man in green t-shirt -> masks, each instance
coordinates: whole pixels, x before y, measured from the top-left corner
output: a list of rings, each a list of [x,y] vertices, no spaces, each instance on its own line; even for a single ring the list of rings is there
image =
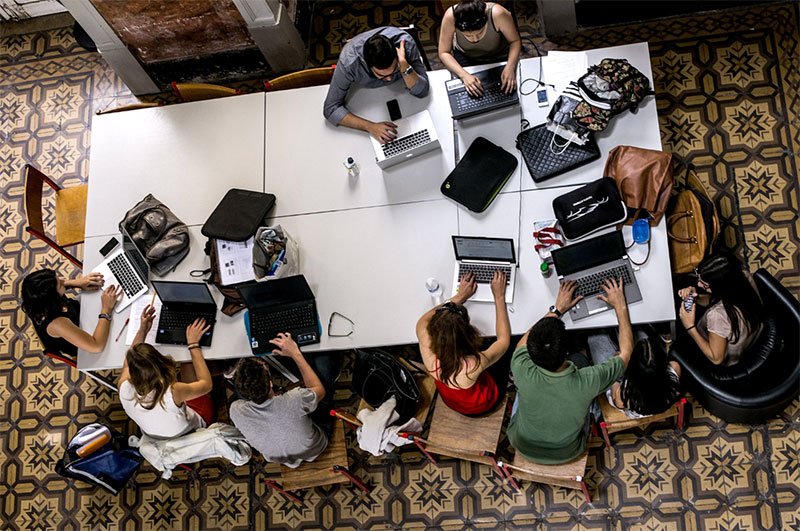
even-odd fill
[[[587,357],[579,353],[567,354],[565,326],[560,318],[582,298],[573,296],[578,285],[573,281],[561,285],[555,305],[521,339],[512,357],[511,368],[517,393],[507,433],[512,446],[527,460],[544,464],[554,464],[567,462],[577,457],[584,451],[589,427],[588,416],[592,401],[624,373],[630,359],[634,343],[622,282],[610,278],[603,286],[605,293],[597,296],[615,309],[619,324],[619,355],[596,366],[590,366]]]

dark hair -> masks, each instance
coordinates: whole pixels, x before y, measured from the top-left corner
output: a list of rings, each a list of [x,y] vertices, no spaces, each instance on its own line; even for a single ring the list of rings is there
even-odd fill
[[[238,362],[236,372],[234,378],[234,383],[237,391],[240,396],[257,404],[261,404],[268,399],[271,389],[270,387],[271,377],[269,369],[265,361],[260,358],[250,357],[243,358]]]
[[[743,264],[734,256],[726,252],[717,252],[703,260],[695,270],[699,280],[708,284],[713,299],[721,301],[730,320],[733,333],[733,343],[738,340],[745,327],[750,331],[754,331],[762,321],[762,303],[757,293],[745,275]]]
[[[458,374],[465,359],[469,357],[480,358],[483,341],[480,334],[476,328],[470,324],[468,312],[464,306],[453,302],[449,302],[437,308],[427,326],[431,349],[439,362],[439,381],[449,385],[455,385],[455,378]]]
[[[482,0],[462,0],[459,4],[454,7],[455,26],[460,31],[476,31],[481,29],[488,22],[488,18],[486,14],[486,3]]]
[[[376,33],[367,39],[364,44],[363,51],[364,59],[368,67],[372,68],[385,69],[391,66],[397,58],[397,52],[391,40],[383,35]]]
[[[165,356],[150,344],[141,343],[131,347],[126,354],[126,359],[130,376],[130,381],[137,393],[136,402],[144,408],[149,410],[154,408],[157,403],[164,407],[164,396],[171,386],[178,381],[179,367],[178,363],[170,357]],[[154,394],[146,403],[145,401],[152,392]]]
[[[553,317],[543,317],[529,331],[526,345],[529,354],[534,363],[544,369],[551,371],[557,371],[565,361],[567,354],[567,347],[564,323],[560,319]]]
[[[682,392],[679,381],[668,370],[668,364],[666,352],[658,342],[642,339],[635,344],[627,370],[621,383],[620,396],[627,409],[643,415],[657,414],[666,410],[681,396]]]
[[[30,274],[24,278],[21,288],[22,310],[37,324],[53,318],[61,314],[64,306],[63,296],[58,293],[58,283],[56,272],[51,269],[43,269]]]

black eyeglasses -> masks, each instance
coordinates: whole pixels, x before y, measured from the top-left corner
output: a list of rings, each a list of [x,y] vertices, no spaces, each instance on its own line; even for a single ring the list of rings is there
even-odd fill
[[[328,337],[348,337],[354,333],[354,322],[349,318],[342,314],[335,311],[331,313],[328,324]],[[337,333],[333,333],[332,331],[335,315],[348,322],[350,328],[349,332],[345,334]]]

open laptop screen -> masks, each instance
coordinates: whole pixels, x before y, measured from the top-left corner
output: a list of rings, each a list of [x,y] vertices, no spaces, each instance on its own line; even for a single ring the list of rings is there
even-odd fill
[[[515,263],[515,253],[513,239],[456,236],[452,236],[455,253],[457,260],[471,260],[502,261],[511,263]]]
[[[149,265],[146,259],[124,227],[120,227],[122,236],[123,251],[139,274],[143,280],[149,280]]]
[[[583,242],[574,243],[552,251],[553,262],[557,273],[562,277],[622,258],[626,253],[621,231],[613,231],[613,232],[596,237]]]
[[[197,282],[156,281],[154,280],[152,284],[156,291],[160,300],[165,303],[211,304],[215,306],[215,302],[206,284]]]

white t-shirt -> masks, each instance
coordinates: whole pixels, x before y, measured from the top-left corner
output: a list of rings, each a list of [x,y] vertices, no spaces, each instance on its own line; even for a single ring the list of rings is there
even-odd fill
[[[125,380],[120,387],[119,394],[122,405],[127,415],[139,426],[143,433],[151,437],[165,439],[177,437],[191,432],[199,428],[206,427],[206,423],[198,413],[184,403],[180,406],[175,405],[170,387],[163,396],[163,404],[157,403],[150,411],[136,401],[137,394],[130,380]]]

